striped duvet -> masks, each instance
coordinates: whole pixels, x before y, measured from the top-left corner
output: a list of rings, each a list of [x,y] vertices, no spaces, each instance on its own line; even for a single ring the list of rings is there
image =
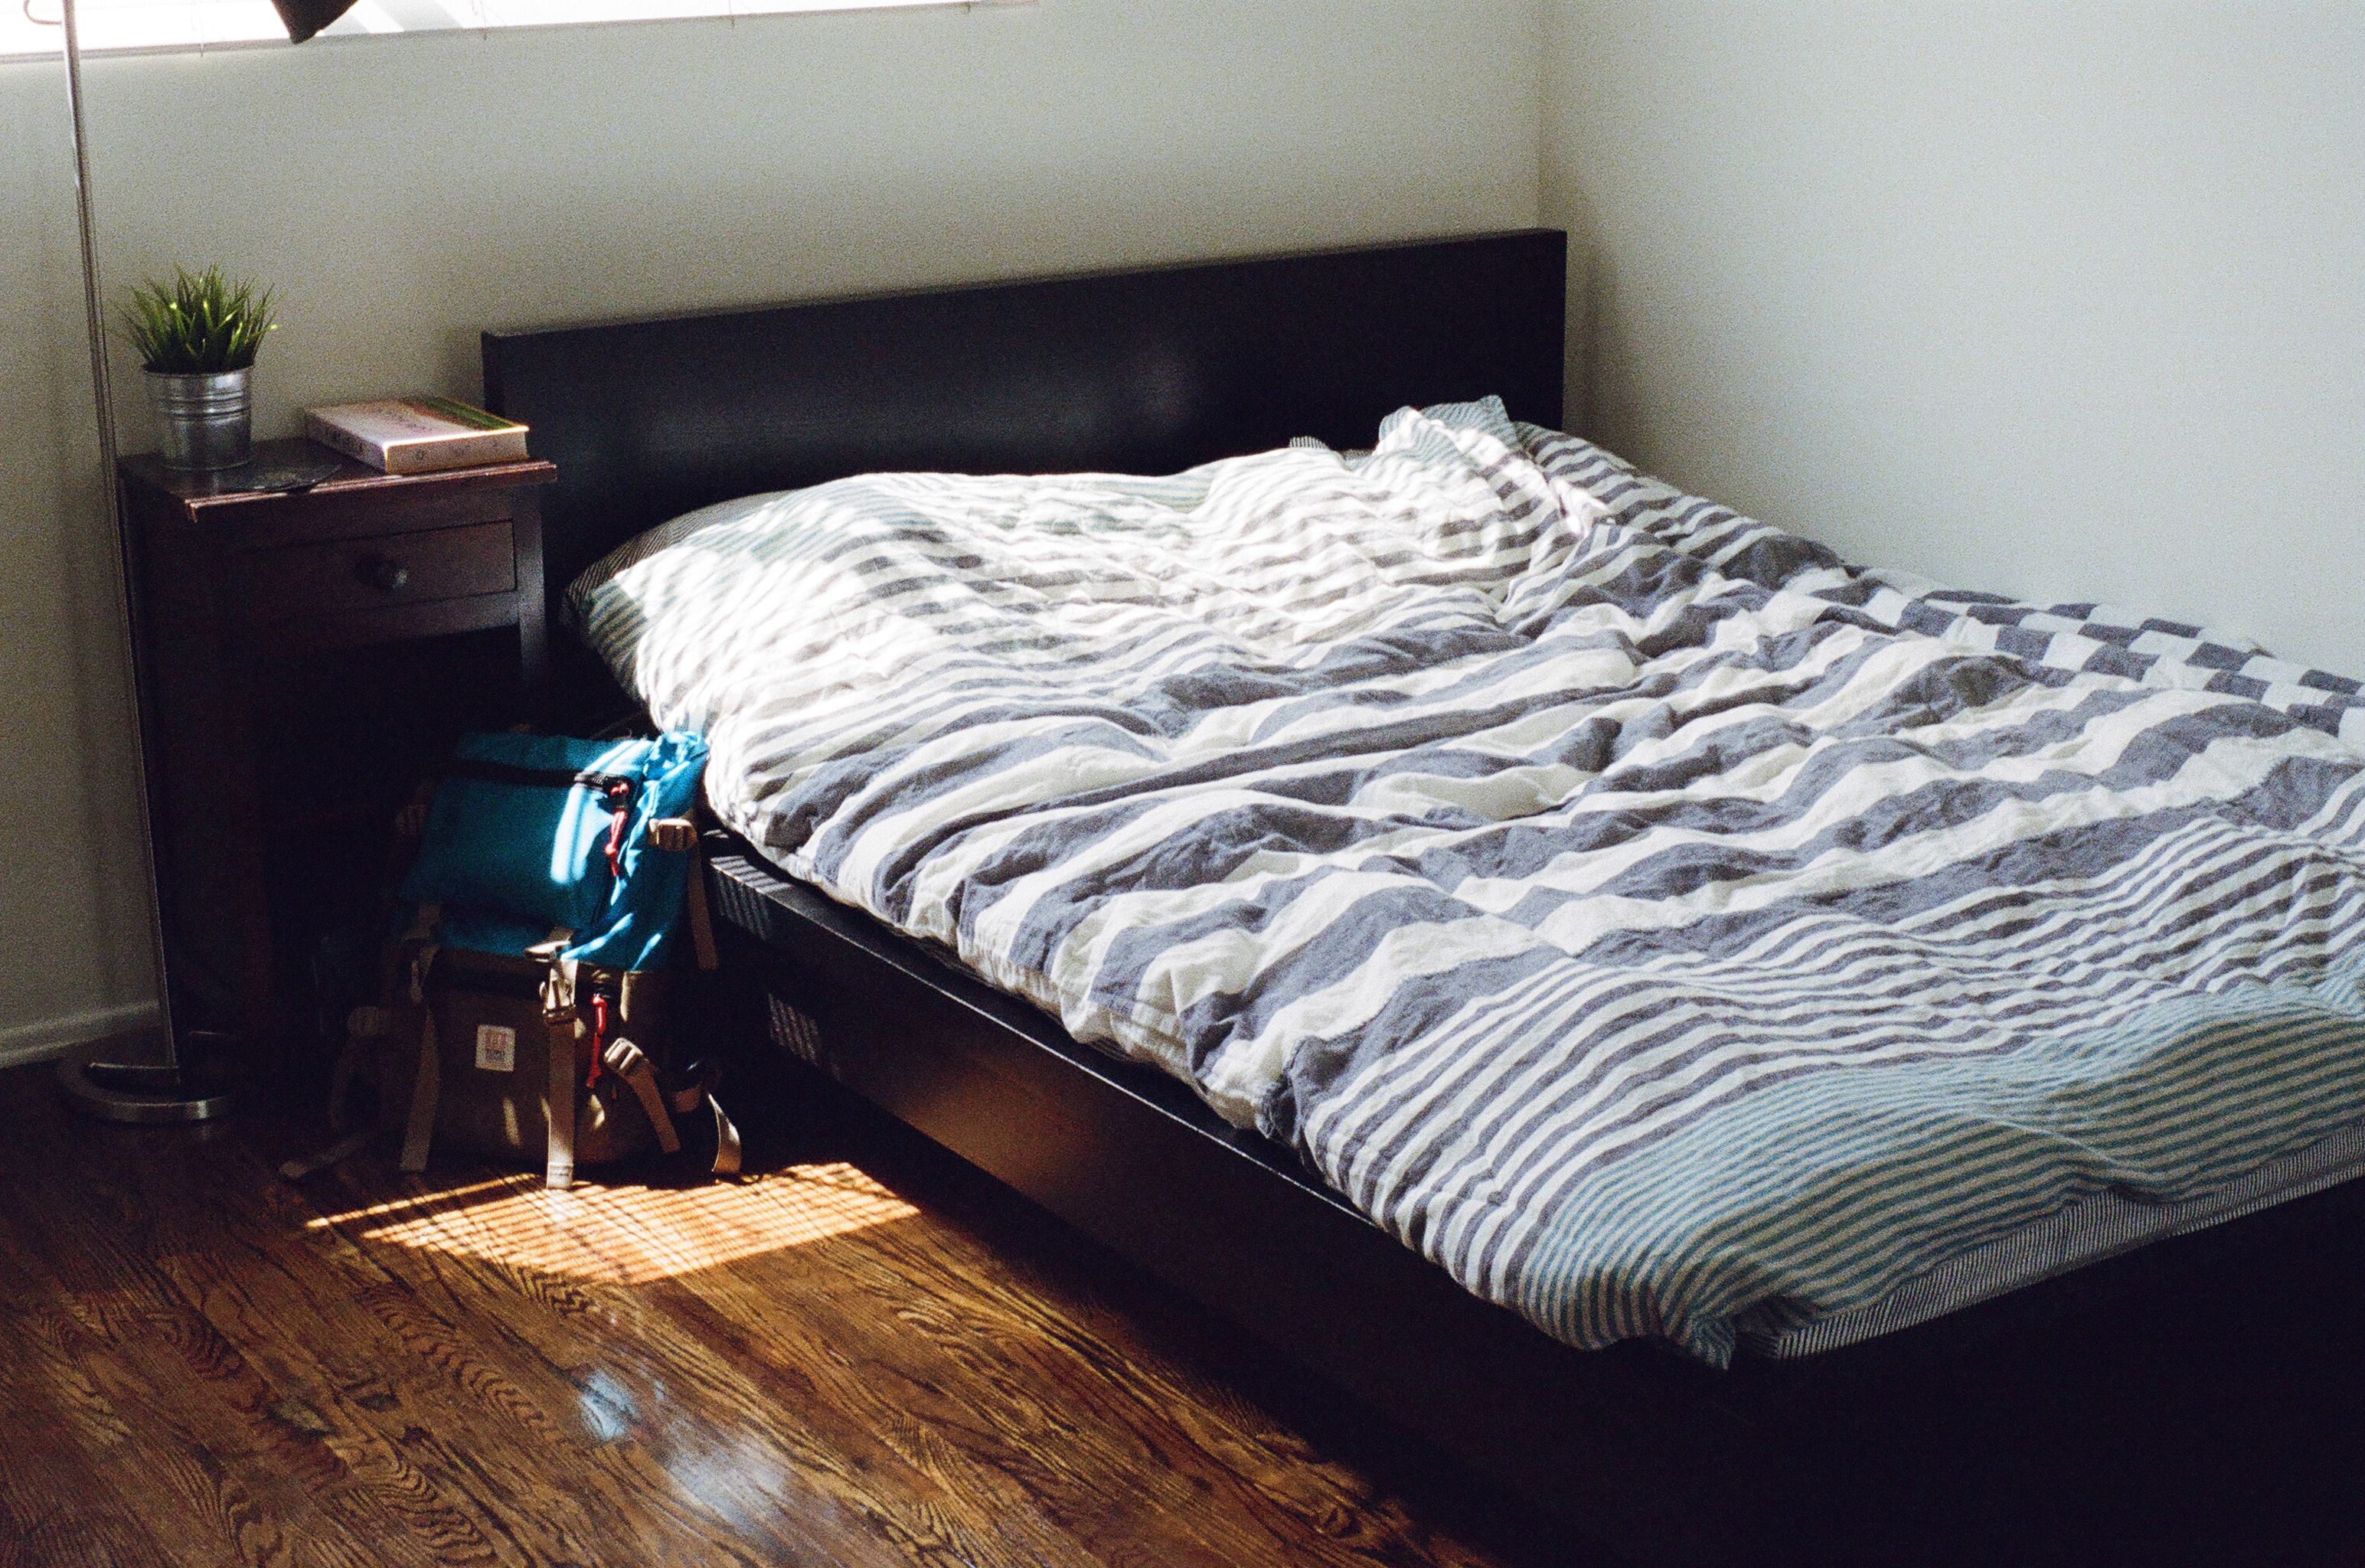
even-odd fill
[[[2365,1101],[2364,897],[2365,710],[2356,686],[2181,627],[2083,605],[2043,609],[1885,577],[1646,477],[1579,439],[1509,422],[1492,401],[1393,415],[1368,455],[1303,445],[1160,478],[869,476],[698,513],[622,551],[577,588],[585,632],[659,722],[706,735],[714,809],[779,865],[1057,1014],[1070,1032],[1185,1079],[1226,1118],[1288,1142],[1366,1214],[1475,1291],[1579,1347],[1653,1335],[1719,1364],[1742,1346],[1796,1353],[1896,1325],[2033,1273],[2353,1173]]]

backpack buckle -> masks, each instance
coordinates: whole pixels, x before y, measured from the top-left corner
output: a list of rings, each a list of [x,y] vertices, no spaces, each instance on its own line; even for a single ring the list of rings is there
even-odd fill
[[[546,1025],[570,1025],[577,1022],[578,1016],[575,1002],[575,989],[569,965],[554,962],[549,967],[541,987],[542,1017]]]

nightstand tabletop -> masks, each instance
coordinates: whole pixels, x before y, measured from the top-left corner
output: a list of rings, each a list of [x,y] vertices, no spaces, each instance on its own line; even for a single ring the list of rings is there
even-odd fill
[[[556,476],[555,465],[539,459],[476,465],[417,475],[390,475],[306,440],[299,438],[255,442],[252,463],[237,468],[210,472],[191,472],[167,468],[154,453],[123,458],[120,466],[125,476],[179,501],[193,511],[230,505],[249,506],[365,491],[429,491],[459,487],[502,487],[547,484]],[[257,465],[332,460],[340,465],[333,476],[305,490],[287,492],[257,491],[245,487]]]

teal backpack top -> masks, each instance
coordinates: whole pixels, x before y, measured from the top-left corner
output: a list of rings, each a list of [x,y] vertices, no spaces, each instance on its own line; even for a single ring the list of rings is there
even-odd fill
[[[514,734],[477,734],[463,738],[430,805],[417,858],[400,890],[405,904],[441,906],[440,943],[488,953],[520,955],[560,938],[559,960],[623,972],[664,968],[675,956],[692,857],[656,846],[649,824],[691,814],[708,750],[698,737],[678,733],[656,737],[600,741]]]

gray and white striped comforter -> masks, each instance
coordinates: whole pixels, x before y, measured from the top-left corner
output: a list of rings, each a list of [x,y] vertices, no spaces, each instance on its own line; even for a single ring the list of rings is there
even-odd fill
[[[1914,1316],[1880,1314],[2015,1247],[2068,1260],[2046,1237],[2090,1208],[2128,1237],[2228,1212],[2292,1169],[2335,1180],[2344,1130],[2365,1115],[2365,1012],[2359,994],[2365,800],[2357,687],[2161,622],[1942,592],[1850,567],[1821,549],[1660,485],[1575,438],[1508,423],[1492,402],[1394,415],[1368,457],[1303,445],[1160,478],[873,476],[719,509],[668,528],[586,577],[577,608],[591,638],[660,722],[707,736],[714,808],[779,864],[1058,1014],[1070,1031],[1186,1079],[1227,1118],[1288,1141],[1363,1211],[1475,1291],[1581,1347],[1654,1334],[1715,1362],[1742,1344],[1799,1350]]]

